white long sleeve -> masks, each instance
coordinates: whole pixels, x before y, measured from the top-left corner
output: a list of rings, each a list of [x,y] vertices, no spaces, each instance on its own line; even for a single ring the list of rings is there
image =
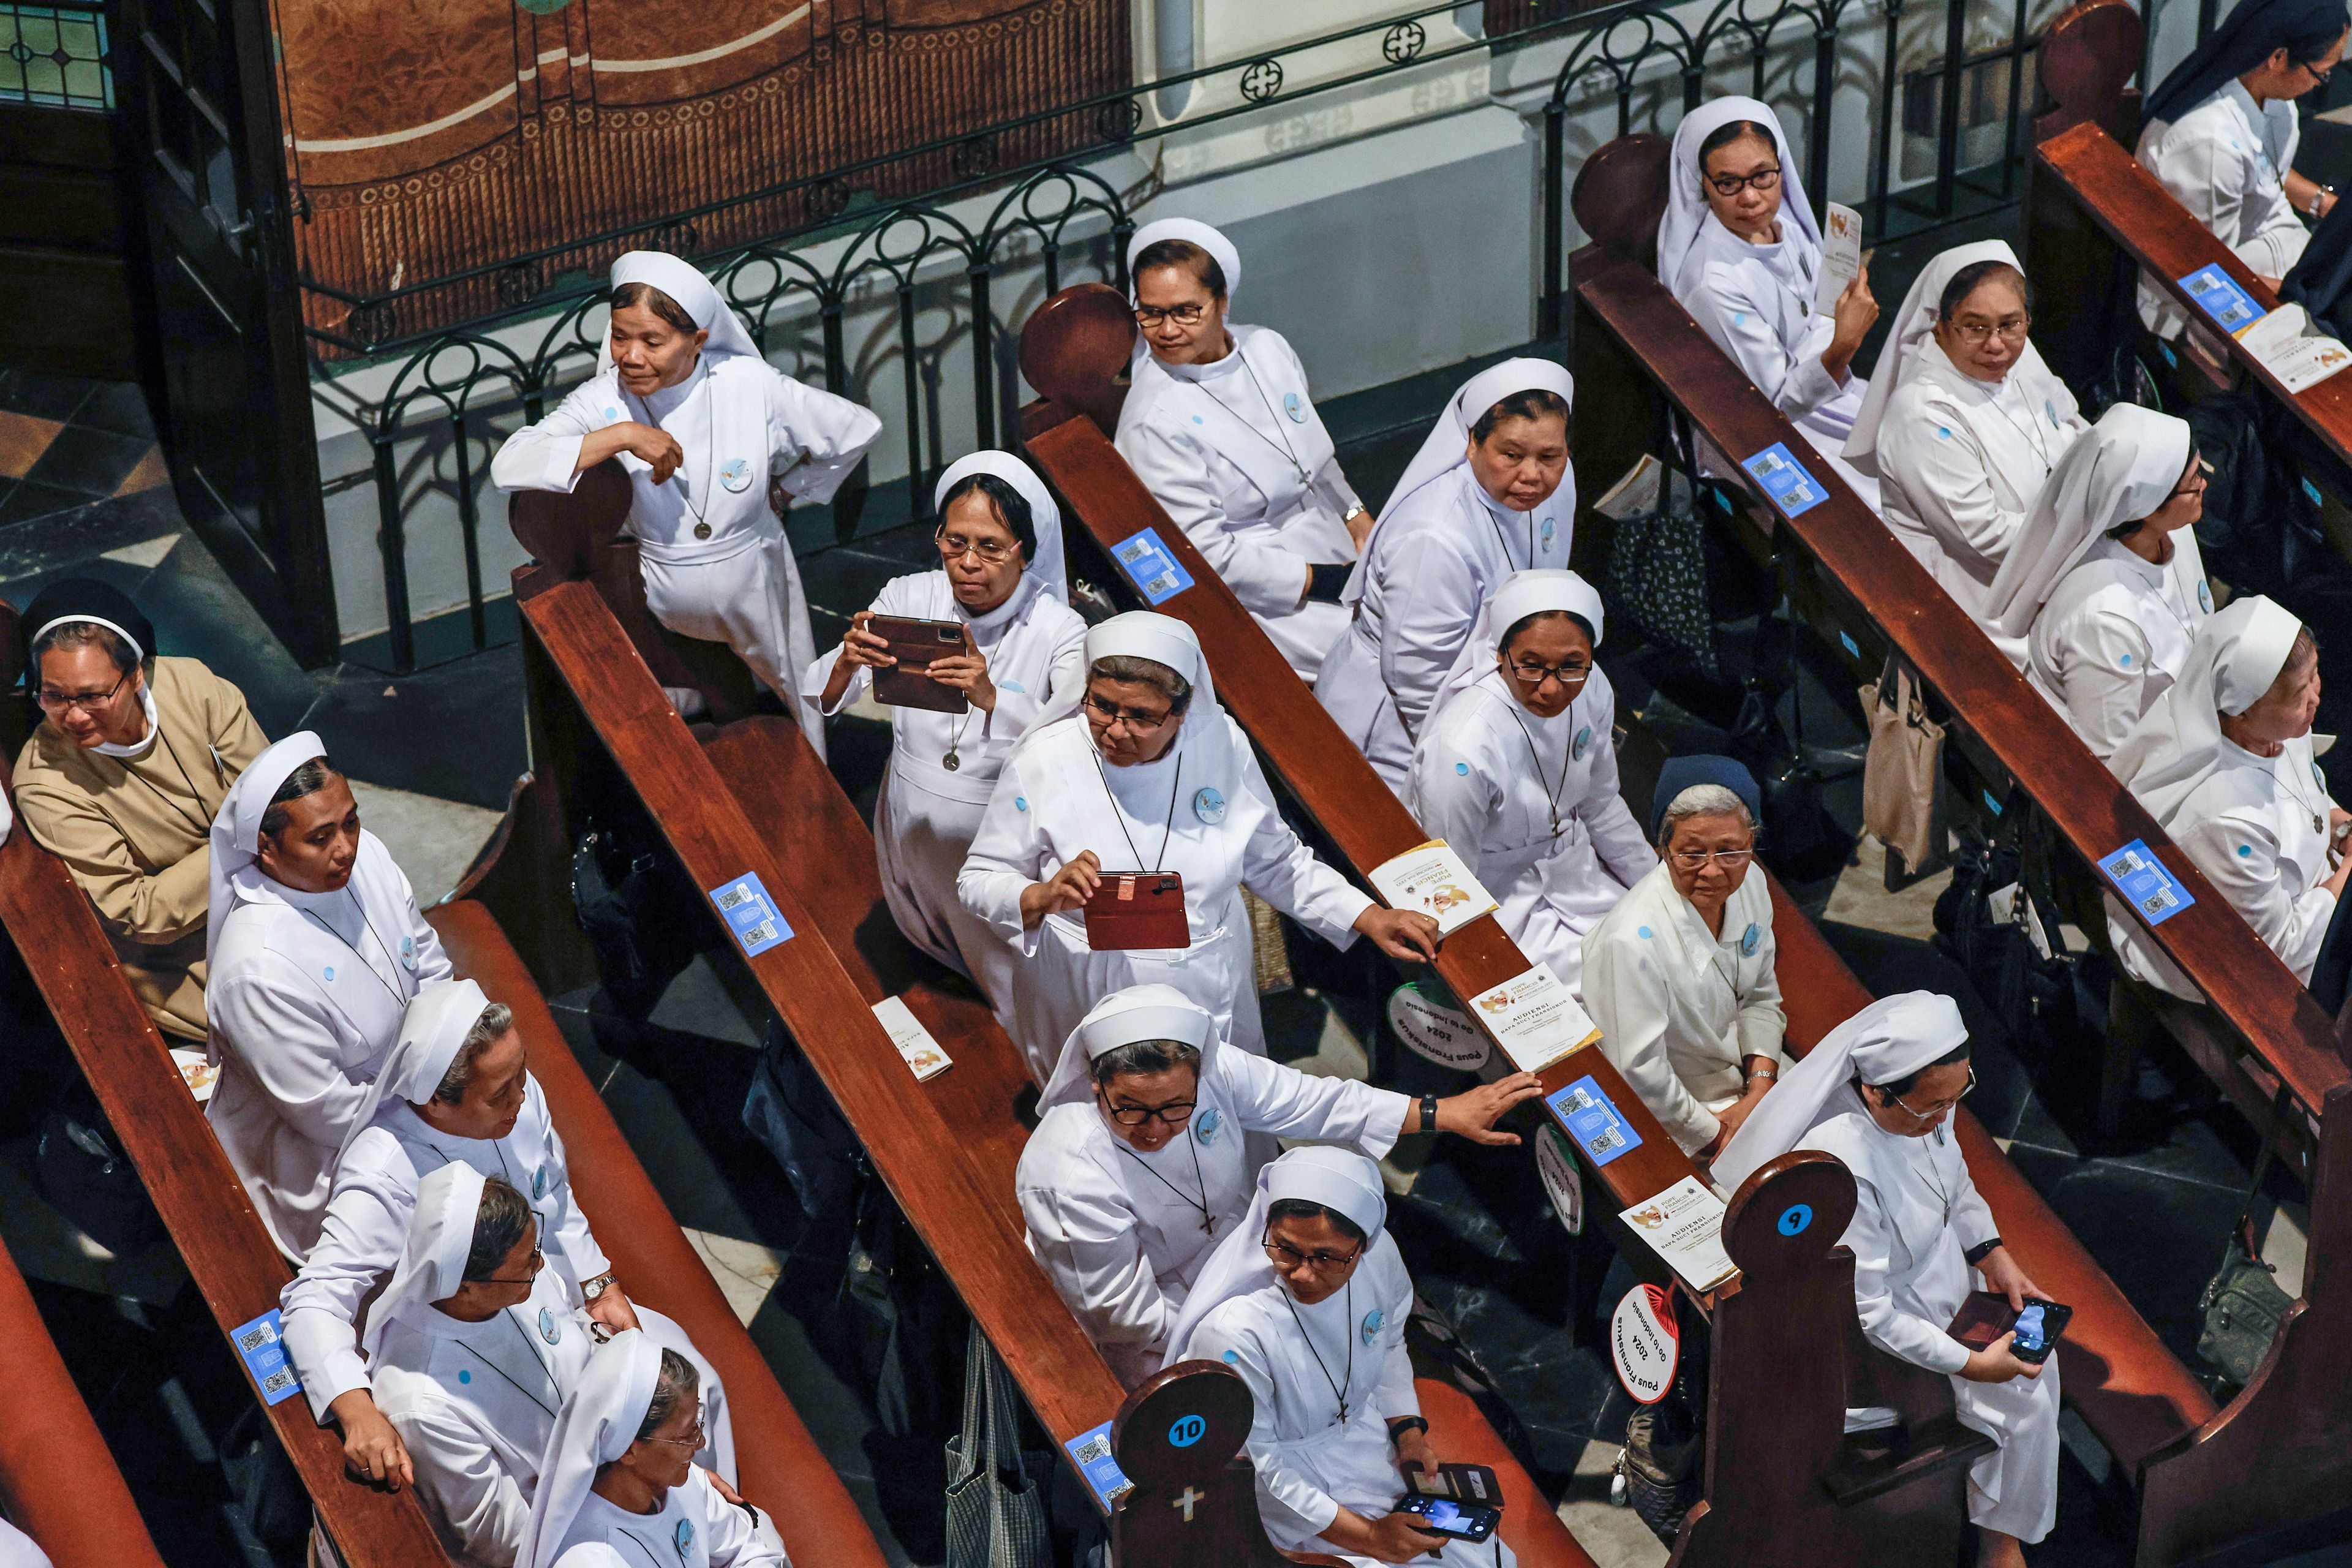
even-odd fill
[[[1685,1154],[1712,1143],[1721,1128],[1717,1118],[1685,1088],[1668,1056],[1666,1035],[1671,1008],[1667,978],[1659,971],[1656,947],[1653,942],[1587,940],[1583,949],[1583,1002],[1595,1025],[1602,1031],[1601,1051]]]
[[[1008,759],[958,877],[958,896],[966,910],[987,923],[1025,956],[1035,952],[1039,931],[1024,931],[1020,906],[1021,894],[1033,882],[1050,877],[1059,865],[1047,866],[1051,849],[1025,793],[1023,757],[1018,753]]]
[[[2282,874],[2282,846],[2275,827],[2260,810],[2230,809],[2199,817],[2184,810],[2169,828],[2174,840],[2300,981],[2308,984],[2336,904],[2336,895],[2321,884],[2306,888],[2299,896],[2291,891]]]
[[[1307,559],[1275,543],[1245,536],[1228,527],[1225,496],[1211,466],[1215,459],[1204,448],[1177,434],[1173,426],[1155,418],[1121,430],[1118,447],[1137,475],[1245,609],[1261,616],[1286,616],[1297,610],[1305,596],[1309,578]]]
[[[1695,319],[1716,342],[1735,359],[1752,383],[1783,413],[1795,420],[1837,399],[1845,384],[1829,372],[1821,358],[1834,334],[1834,323],[1828,317],[1809,314],[1801,338],[1793,342],[1783,342],[1778,328],[1781,313],[1779,301],[1755,299],[1754,286],[1768,279],[1760,267],[1733,267],[1717,263],[1706,268],[1704,284],[1690,303]]]
[[[1266,804],[1243,853],[1242,881],[1251,892],[1344,951],[1357,940],[1354,922],[1376,902],[1315,855],[1273,806],[1274,796],[1253,752],[1244,745],[1236,749],[1243,774],[1239,784]]]
[[[530,1514],[530,1503],[473,1422],[447,1401],[428,1397],[389,1416],[415,1464],[416,1486],[430,1516],[443,1521],[445,1544],[454,1546],[470,1560],[499,1568],[515,1563]]]
[[[1312,1075],[1246,1052],[1228,1049],[1218,1052],[1216,1062],[1221,1089],[1231,1100],[1236,1117],[1244,1129],[1295,1140],[1349,1145],[1375,1160],[1386,1157],[1401,1134],[1414,1100],[1402,1094],[1347,1079]]]

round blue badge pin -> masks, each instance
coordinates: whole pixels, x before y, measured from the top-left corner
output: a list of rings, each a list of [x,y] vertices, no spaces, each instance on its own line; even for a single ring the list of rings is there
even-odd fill
[[[1304,401],[1297,392],[1285,394],[1284,409],[1288,417],[1295,423],[1304,423],[1307,416]]]
[[[1541,523],[1539,531],[1539,547],[1548,551],[1553,541],[1556,531],[1556,523],[1552,518],[1547,517]]]
[[[2213,608],[2210,588],[2207,583],[2200,581],[2198,584],[2198,594],[2200,608],[2210,614]]]
[[[1458,776],[1467,776],[1470,770],[1466,762],[1457,762],[1454,765],[1454,770]]]
[[[1229,1349],[1223,1352],[1221,1360],[1227,1364],[1238,1364],[1238,1355],[1235,1351]]]
[[[1024,796],[1015,795],[1014,804],[1017,810],[1024,812],[1028,809],[1028,804]]]
[[[752,467],[747,459],[740,458],[730,458],[721,468],[719,476],[723,487],[730,492],[740,493],[749,489],[752,480]]]
[[[1581,761],[1589,747],[1592,735],[1592,730],[1589,724],[1579,730],[1573,740],[1571,750],[1571,758],[1575,761]]]
[[[404,967],[413,971],[416,966],[416,959],[414,938],[405,936],[402,939],[400,952],[400,961]]]
[[[1637,936],[1643,940],[1651,940],[1653,936],[1652,929],[1646,925],[1642,925],[1637,928]]]
[[[551,1345],[560,1343],[562,1329],[549,1309],[542,1308],[539,1316],[539,1329],[542,1339]]]
[[[535,1201],[544,1196],[548,1177],[548,1168],[543,1164],[534,1172],[531,1198]]]
[[[1360,1333],[1362,1342],[1367,1347],[1374,1342],[1385,1320],[1383,1310],[1376,1307],[1366,1314],[1361,1322]]]
[[[333,966],[325,966],[322,971],[323,978],[329,982],[333,982],[335,972]]]
[[[1212,1145],[1222,1126],[1221,1115],[1213,1106],[1202,1112],[1193,1124],[1200,1145],[1205,1147]]]
[[[1223,822],[1227,815],[1228,807],[1226,799],[1220,791],[1213,787],[1204,786],[1197,792],[1192,800],[1192,809],[1197,818],[1205,825],[1215,825]]]
[[[471,1380],[470,1371],[461,1369],[457,1375],[461,1384],[469,1384]]]
[[[690,1521],[680,1520],[676,1527],[675,1539],[677,1553],[682,1563],[688,1562],[695,1541],[695,1530]]]
[[[1760,928],[1756,922],[1751,921],[1746,928],[1740,942],[1740,949],[1743,956],[1754,956],[1760,942]]]

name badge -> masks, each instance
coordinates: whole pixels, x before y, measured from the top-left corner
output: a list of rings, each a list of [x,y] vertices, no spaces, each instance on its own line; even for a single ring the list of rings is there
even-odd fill
[[[728,460],[719,470],[719,479],[726,491],[740,493],[749,489],[752,480],[751,466],[746,458],[735,458]]]
[[[1587,725],[1580,728],[1574,738],[1571,750],[1571,760],[1581,762],[1590,745],[1592,734],[1591,727]]]
[[[1198,819],[1205,825],[1218,825],[1225,819],[1228,809],[1227,801],[1221,792],[1213,787],[1204,787],[1197,792],[1192,801],[1192,808]]]
[[[1303,424],[1307,416],[1304,401],[1297,392],[1286,394],[1283,402],[1285,412],[1294,423]]]
[[[1758,924],[1751,921],[1746,928],[1740,942],[1740,950],[1743,957],[1753,957],[1760,943],[1760,931]]]

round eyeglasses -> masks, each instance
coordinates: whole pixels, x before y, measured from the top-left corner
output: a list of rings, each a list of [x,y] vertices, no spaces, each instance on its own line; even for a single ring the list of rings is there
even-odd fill
[[[1274,1238],[1270,1232],[1260,1243],[1269,1258],[1278,1268],[1286,1270],[1307,1266],[1326,1278],[1343,1274],[1361,1258],[1365,1247],[1360,1244],[1352,1253],[1342,1255],[1321,1251],[1303,1252]]]
[[[1197,325],[1204,317],[1207,307],[1198,303],[1188,302],[1171,307],[1136,306],[1133,310],[1134,318],[1139,326],[1147,329],[1160,325],[1163,320],[1173,321],[1177,325],[1188,327]]]
[[[1781,175],[1781,168],[1774,166],[1756,171],[1745,176],[1727,174],[1706,176],[1708,183],[1718,195],[1727,198],[1736,197],[1743,189],[1751,189],[1760,194],[1769,193],[1778,187]]]

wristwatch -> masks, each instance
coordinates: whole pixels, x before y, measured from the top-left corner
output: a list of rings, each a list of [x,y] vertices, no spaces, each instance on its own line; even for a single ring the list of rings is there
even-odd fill
[[[608,1272],[583,1282],[581,1287],[584,1301],[593,1302],[600,1298],[614,1283],[614,1276]]]
[[[1354,517],[1367,513],[1369,509],[1360,500],[1354,503],[1344,512],[1341,520],[1343,525],[1352,521]]]
[[[1400,1440],[1405,1430],[1416,1428],[1427,1435],[1430,1429],[1428,1421],[1421,1415],[1416,1415],[1391,1420],[1388,1425],[1392,1443]]]
[[[1438,1097],[1433,1093],[1423,1094],[1420,1099],[1421,1117],[1420,1131],[1425,1133],[1436,1131],[1438,1127]]]
[[[1979,1266],[1992,1251],[2000,1248],[2004,1245],[2001,1239],[1998,1236],[1966,1250],[1964,1255],[1966,1262],[1971,1267]]]

